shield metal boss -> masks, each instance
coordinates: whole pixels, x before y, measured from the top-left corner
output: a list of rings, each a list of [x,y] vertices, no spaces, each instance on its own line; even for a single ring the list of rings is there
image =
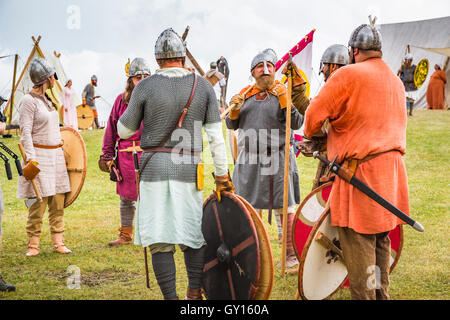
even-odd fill
[[[322,300],[328,298],[338,290],[343,284],[347,278],[348,273],[346,266],[341,257],[337,252],[341,252],[340,247],[338,232],[336,227],[331,226],[331,216],[328,208],[318,220],[311,231],[301,255],[299,267],[298,286],[300,297],[305,300]],[[334,250],[333,246],[339,250]]]
[[[77,113],[78,124],[78,128],[81,130],[87,129],[92,126],[92,125],[94,121],[94,113],[92,109],[87,105],[80,105],[76,107]]]
[[[234,193],[222,192],[220,203],[214,193],[203,203],[202,232],[206,242],[205,257],[202,284],[207,299],[216,300],[243,300],[254,299],[260,275],[260,251],[257,232],[251,216],[244,204],[243,204]]]
[[[259,243],[261,262],[260,278],[259,279],[257,291],[255,295],[254,300],[268,300],[270,296],[273,286],[275,269],[273,259],[273,255],[269,236],[262,220],[256,211],[249,202],[247,202],[242,196],[236,195],[243,203],[249,212],[251,216],[255,226],[257,233]]]
[[[62,148],[63,150],[70,182],[71,191],[65,194],[65,201],[64,208],[70,206],[76,199],[80,193],[84,184],[87,168],[87,154],[85,144],[83,139],[77,131],[70,127],[62,127],[60,130],[63,144]]]

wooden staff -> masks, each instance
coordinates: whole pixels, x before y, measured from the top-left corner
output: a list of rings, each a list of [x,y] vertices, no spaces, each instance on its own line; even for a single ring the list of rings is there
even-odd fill
[[[292,86],[292,55],[290,52],[290,56],[287,68],[288,91],[287,94],[286,119],[285,151],[284,178],[283,210],[282,237],[282,248],[281,269],[281,273],[283,278],[285,275],[286,258],[287,238],[287,216],[288,206],[289,184],[289,170],[290,148],[290,140],[291,112],[291,108],[292,100],[291,102]]]

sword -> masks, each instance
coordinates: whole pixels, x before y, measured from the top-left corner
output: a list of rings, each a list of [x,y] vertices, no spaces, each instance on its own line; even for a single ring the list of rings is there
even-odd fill
[[[414,220],[410,217],[397,208],[389,202],[360,180],[355,177],[351,171],[347,169],[342,167],[338,164],[334,162],[336,161],[331,162],[327,159],[319,155],[319,151],[313,152],[313,157],[323,162],[329,166],[330,171],[334,173],[348,183],[352,185],[389,211],[403,221],[418,231],[423,232],[424,230],[423,226],[418,222]]]

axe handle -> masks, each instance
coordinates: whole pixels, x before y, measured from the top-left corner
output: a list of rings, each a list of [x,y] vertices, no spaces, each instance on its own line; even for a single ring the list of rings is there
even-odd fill
[[[223,120],[231,110],[234,106],[235,104],[230,103],[230,106],[222,113],[221,118]],[[244,100],[246,95],[251,90],[252,90],[254,86],[252,84],[243,94]]]
[[[39,202],[43,201],[42,200],[42,198],[36,183],[35,179],[32,179],[31,182],[34,190],[36,194],[36,196]],[[27,163],[27,160],[25,151],[22,144],[20,143],[19,142],[18,146],[25,164]]]

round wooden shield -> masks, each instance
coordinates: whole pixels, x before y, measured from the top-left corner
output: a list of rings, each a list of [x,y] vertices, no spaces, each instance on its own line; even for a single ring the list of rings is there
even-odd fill
[[[297,210],[293,225],[293,246],[298,259],[300,259],[304,247],[308,239],[310,233],[315,223],[325,210],[328,199],[331,192],[332,182],[329,182],[313,190],[301,203]],[[403,225],[399,225],[388,234],[391,241],[391,266],[390,271],[391,273],[399,260],[403,245]],[[349,287],[349,283],[347,280],[343,285],[343,287]]]
[[[275,269],[273,259],[273,255],[269,237],[263,222],[259,215],[249,202],[248,203],[245,199],[238,195],[237,196],[243,203],[249,212],[254,223],[257,233],[259,243],[261,262],[260,278],[257,287],[257,291],[255,295],[254,300],[268,300],[270,296],[273,286]]]
[[[331,251],[327,244],[332,244],[340,249],[339,238],[337,228],[331,225],[330,211],[327,209],[318,220],[311,231],[300,258],[298,282],[299,293],[301,298],[305,300],[320,300],[328,298],[338,290],[343,284],[347,278],[348,273],[347,269],[340,256]]]
[[[427,77],[429,69],[429,61],[425,58],[424,57],[417,65],[414,74],[414,83],[417,88],[421,87],[425,81]]]
[[[78,127],[81,131],[82,130],[90,128],[93,124],[94,120],[94,113],[92,109],[87,105],[80,105],[76,107],[77,113],[78,123]]]
[[[257,233],[251,214],[235,194],[222,191],[220,203],[214,193],[203,203],[202,232],[206,242],[205,257],[205,264],[203,270],[202,286],[207,299],[216,300],[246,300],[255,298],[260,276],[260,251]]]
[[[300,259],[302,252],[313,226],[325,210],[326,206],[332,186],[332,181],[322,185],[312,191],[301,203],[296,212],[293,224],[292,241],[297,258]]]
[[[63,144],[62,148],[64,153],[66,164],[70,182],[71,191],[66,194],[64,208],[70,206],[76,199],[80,193],[84,184],[87,168],[87,154],[85,144],[83,139],[77,131],[70,127],[62,127],[60,130]]]

